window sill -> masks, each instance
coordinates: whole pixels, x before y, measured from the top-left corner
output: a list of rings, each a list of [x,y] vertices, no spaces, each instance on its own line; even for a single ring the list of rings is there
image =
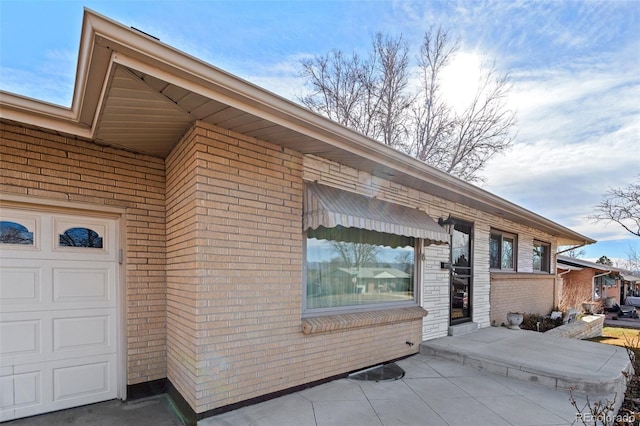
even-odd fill
[[[428,312],[421,307],[415,306],[416,307],[401,308],[382,310],[340,314],[308,318],[302,319],[302,330],[304,334],[312,334],[363,327],[389,324],[416,320],[425,317]]]

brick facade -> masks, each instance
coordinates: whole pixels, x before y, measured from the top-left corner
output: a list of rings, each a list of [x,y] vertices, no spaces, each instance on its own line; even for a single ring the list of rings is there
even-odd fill
[[[94,143],[0,122],[0,193],[29,196],[34,199],[80,203],[90,209],[100,211],[101,206],[119,207],[126,211],[123,219],[125,238],[127,318],[127,384],[134,384],[166,377],[166,316],[164,195],[165,191],[164,160],[97,145]]]
[[[552,311],[555,305],[554,297],[556,281],[555,276],[549,275],[525,274],[491,273],[491,295],[490,299],[491,309],[491,324],[499,326],[506,322],[506,316],[508,312],[521,312],[531,314],[547,315]]]
[[[547,240],[555,251],[555,240],[536,231],[466,206],[434,197],[427,192],[403,186],[313,155],[306,155],[197,121],[165,160],[3,123],[0,192],[37,198],[79,202],[99,209],[101,204],[124,209],[127,308],[127,376],[129,385],[166,377],[197,414],[416,353],[419,341],[447,335],[449,324],[449,272],[439,264],[449,261],[449,247],[433,245],[425,247],[421,270],[420,302],[429,313],[425,318],[403,313],[398,321],[367,322],[340,329],[324,323],[319,332],[303,333],[302,311],[303,255],[302,204],[304,181],[317,182],[423,210],[433,218],[451,216],[474,223],[473,320],[481,327],[489,326],[498,307],[515,294],[520,302],[539,298],[550,309],[548,293],[553,294],[552,278],[530,275],[532,238]],[[519,235],[518,267],[517,286],[511,288],[489,274],[489,231],[493,227]],[[523,297],[522,288],[537,288]]]
[[[584,268],[583,270],[571,271],[562,276],[563,282],[563,298],[561,302],[561,307],[564,309],[571,308],[578,309],[581,313],[582,311],[581,303],[592,300],[592,284],[595,271],[589,268]]]
[[[409,347],[405,341],[419,342],[421,338],[421,320],[371,327],[361,327],[307,335],[302,332],[302,216],[303,158],[301,154],[202,123],[196,123],[167,159],[167,243],[168,377],[196,412],[202,412],[368,366],[417,352],[417,346]]]

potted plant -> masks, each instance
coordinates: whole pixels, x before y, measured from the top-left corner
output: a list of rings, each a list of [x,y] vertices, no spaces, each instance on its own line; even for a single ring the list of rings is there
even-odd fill
[[[517,312],[508,312],[507,315],[507,323],[508,321],[507,327],[510,329],[519,330],[524,318],[523,313]]]
[[[582,303],[582,307],[585,313],[591,314],[595,313],[597,308],[598,304],[597,302],[589,301]]]

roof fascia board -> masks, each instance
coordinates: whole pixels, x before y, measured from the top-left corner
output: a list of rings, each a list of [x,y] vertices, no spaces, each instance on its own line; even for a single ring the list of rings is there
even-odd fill
[[[575,258],[571,258],[564,256],[558,256],[557,261],[560,263],[571,265],[575,265],[589,268],[594,269],[601,271],[609,271],[624,272],[625,270],[620,268],[588,261],[580,259]]]
[[[61,133],[89,139],[92,137],[91,129],[77,121],[71,109],[5,92],[0,92],[0,118],[12,121],[24,123],[37,127],[56,131]]]

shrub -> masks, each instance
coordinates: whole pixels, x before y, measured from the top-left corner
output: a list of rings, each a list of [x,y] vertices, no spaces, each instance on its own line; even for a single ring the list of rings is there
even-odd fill
[[[536,314],[524,314],[523,322],[519,328],[523,329],[541,332],[545,332],[552,329],[562,325],[563,323],[562,317],[554,320],[553,320],[548,317]]]

